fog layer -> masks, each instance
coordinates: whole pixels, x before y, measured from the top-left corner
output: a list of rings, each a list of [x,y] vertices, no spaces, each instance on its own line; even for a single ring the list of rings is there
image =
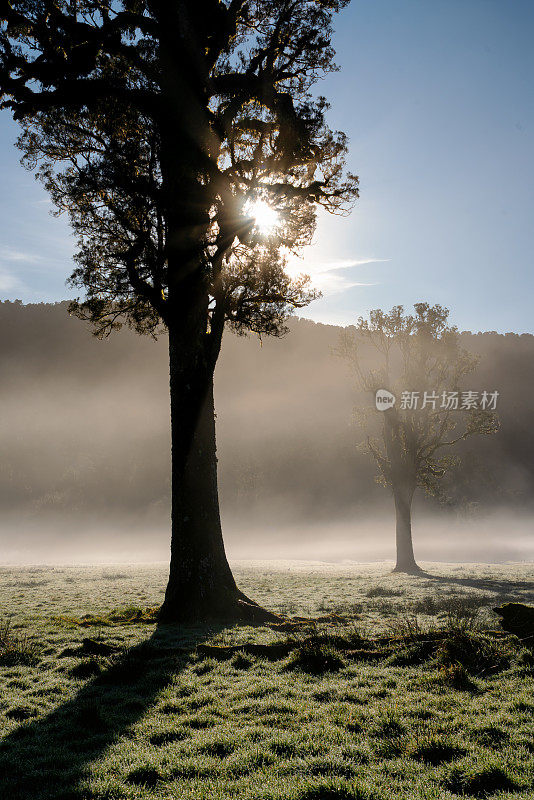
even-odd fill
[[[0,416],[0,562],[116,561],[164,560],[168,557],[170,480],[167,350],[164,335],[156,342],[124,330],[104,341],[97,341],[82,322],[67,315],[66,304],[24,306],[14,303],[0,303]],[[230,558],[274,558],[375,560],[393,557],[393,504],[388,490],[376,484],[374,465],[357,447],[363,433],[352,422],[354,404],[371,402],[356,393],[345,364],[331,354],[340,329],[303,320],[292,320],[290,334],[280,341],[226,335],[215,384],[221,506]],[[463,467],[448,476],[445,486],[446,504],[419,496],[414,514],[414,541],[420,560],[530,560],[533,556],[532,520],[534,515],[534,435],[531,427],[534,336],[464,334],[464,346],[482,356],[480,367],[466,389],[499,391],[500,434],[492,437],[474,437],[463,445]]]

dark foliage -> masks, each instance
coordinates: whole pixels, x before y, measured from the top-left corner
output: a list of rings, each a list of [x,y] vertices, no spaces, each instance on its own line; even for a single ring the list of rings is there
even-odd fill
[[[418,743],[410,752],[411,757],[429,764],[436,766],[442,763],[451,761],[456,758],[465,754],[465,749],[446,740],[435,737],[431,737]]]
[[[405,647],[401,647],[395,652],[387,658],[386,663],[392,666],[414,666],[422,664],[429,660],[435,651],[435,642],[423,641],[412,644]]]
[[[340,653],[334,646],[320,642],[311,639],[298,646],[291,655],[286,667],[289,670],[299,669],[310,674],[317,675],[323,674],[327,672],[334,672],[338,671],[345,665],[345,661]]]
[[[76,665],[70,669],[70,675],[73,677],[83,679],[99,675],[103,672],[103,666],[97,658],[93,657],[81,661]]]
[[[176,741],[180,741],[185,739],[190,735],[186,730],[174,729],[174,730],[159,732],[150,736],[150,743],[156,746],[161,746]]]
[[[458,765],[453,767],[446,783],[448,789],[457,794],[479,797],[486,797],[498,792],[513,791],[520,788],[514,777],[499,765],[483,765],[479,767],[468,765]]]
[[[0,623],[0,666],[7,666],[24,665],[28,666],[35,665],[38,661],[38,650],[35,644],[29,640],[26,636],[15,633],[12,628],[10,622]]]
[[[496,725],[490,725],[479,728],[472,733],[476,741],[485,746],[494,747],[499,745],[509,740],[509,733]]]
[[[23,721],[31,718],[37,715],[37,711],[35,709],[28,706],[17,706],[10,709],[6,712],[6,718],[18,721]]]
[[[220,742],[211,742],[204,745],[200,748],[200,752],[223,759],[232,754],[236,750],[236,745],[228,742]]]
[[[507,643],[500,640],[496,640],[484,634],[459,629],[453,631],[440,643],[436,655],[436,661],[439,667],[449,669],[457,665],[463,667],[469,674],[476,675],[488,674],[507,667],[510,663],[512,652]]]
[[[131,771],[128,775],[126,779],[128,783],[138,786],[146,786],[151,788],[155,787],[162,777],[158,771],[154,768],[149,766],[144,767],[139,767]]]
[[[233,667],[237,669],[244,670],[249,669],[254,663],[254,659],[244,653],[237,653],[232,662]]]
[[[501,624],[504,630],[510,632],[523,639],[530,639],[534,644],[534,606],[518,603],[506,603],[501,606],[494,609],[499,616]]]
[[[303,790],[298,796],[298,800],[373,800],[373,797],[366,792],[356,787],[337,785],[333,783],[320,783],[322,784],[312,785]]]
[[[377,587],[372,587],[367,591],[366,596],[370,598],[383,597],[394,597],[403,595],[403,591],[390,588],[386,587],[376,586]]]

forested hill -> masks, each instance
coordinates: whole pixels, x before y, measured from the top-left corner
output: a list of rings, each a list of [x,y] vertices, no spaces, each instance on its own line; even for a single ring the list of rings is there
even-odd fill
[[[155,341],[124,329],[101,342],[93,337],[85,324],[67,314],[67,303],[26,305],[0,302],[1,419],[0,501],[2,513],[42,518],[51,514],[135,515],[164,524],[168,518],[169,488],[169,415],[166,338]],[[348,517],[364,510],[389,507],[388,492],[374,482],[375,467],[356,447],[361,436],[351,421],[356,396],[345,364],[331,354],[340,329],[294,318],[285,339],[260,341],[255,337],[244,338],[227,333],[216,375],[216,397],[221,495],[225,519],[266,519],[275,512],[280,523]],[[451,507],[473,510],[491,507],[532,508],[534,496],[534,434],[531,415],[534,380],[534,337],[530,335],[464,334],[464,346],[482,356],[480,367],[467,388],[498,390],[501,430],[498,436],[472,439],[464,446],[464,467],[452,475],[446,488]]]

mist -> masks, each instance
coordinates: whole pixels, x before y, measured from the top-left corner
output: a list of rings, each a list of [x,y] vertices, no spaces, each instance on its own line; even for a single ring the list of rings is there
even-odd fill
[[[92,563],[168,561],[170,532],[170,442],[166,336],[154,341],[125,330],[98,342],[83,323],[68,316],[65,305],[0,303],[0,342],[1,386],[0,539],[2,563]],[[394,512],[390,491],[376,484],[374,463],[356,447],[363,436],[353,423],[353,407],[369,401],[356,393],[345,364],[333,355],[340,329],[293,318],[288,335],[278,341],[239,337],[227,332],[215,380],[221,509],[229,559],[265,559],[389,561],[394,555]],[[462,447],[463,466],[447,478],[445,505],[420,494],[414,508],[414,542],[420,561],[520,561],[533,559],[534,437],[530,425],[534,336],[464,333],[463,345],[483,358],[469,388],[499,390],[500,433],[493,437],[475,437]]]

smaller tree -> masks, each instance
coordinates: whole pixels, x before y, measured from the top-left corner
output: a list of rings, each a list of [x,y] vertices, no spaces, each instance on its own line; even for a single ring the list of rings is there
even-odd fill
[[[396,572],[417,573],[421,571],[414,558],[411,521],[412,500],[418,486],[431,495],[441,495],[440,480],[459,459],[450,452],[458,443],[475,434],[492,434],[498,431],[498,421],[493,409],[496,402],[496,395],[462,390],[463,380],[476,369],[479,357],[461,347],[459,330],[448,325],[449,310],[438,305],[417,302],[414,315],[405,315],[403,306],[396,306],[388,313],[378,309],[370,312],[369,321],[360,317],[355,328],[346,329],[341,335],[338,353],[350,363],[359,390],[373,395],[372,406],[356,409],[356,418],[368,431],[363,447],[374,459],[379,469],[378,481],[392,488],[396,512]],[[384,410],[379,410],[381,397],[389,392],[396,400]]]

